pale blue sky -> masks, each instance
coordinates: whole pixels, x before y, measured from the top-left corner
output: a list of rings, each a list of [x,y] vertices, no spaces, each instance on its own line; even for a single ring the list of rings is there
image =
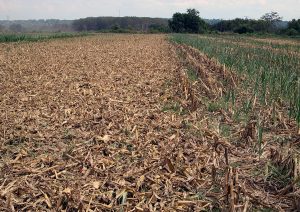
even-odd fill
[[[260,18],[265,12],[276,11],[287,20],[294,18],[300,18],[300,0],[0,0],[0,20],[8,19],[12,20],[21,19],[47,19],[51,18],[66,19],[73,19],[91,16],[120,16],[159,17],[170,18],[174,12],[183,12],[188,8],[197,8],[200,12],[200,16],[204,18],[217,18],[230,19],[238,17]]]

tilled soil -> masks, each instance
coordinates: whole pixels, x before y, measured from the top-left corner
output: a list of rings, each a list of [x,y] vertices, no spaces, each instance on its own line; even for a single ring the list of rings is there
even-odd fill
[[[201,155],[201,151],[193,152],[201,147],[193,145],[194,139],[185,144],[184,123],[176,105],[172,105],[176,96],[178,80],[175,76],[179,67],[175,53],[164,35],[102,35],[92,37],[69,39],[35,43],[1,44],[0,59],[0,204],[0,210],[14,211],[34,210],[39,211],[46,210],[50,211],[65,210],[69,211],[84,210],[101,211],[107,209],[164,210],[185,210],[208,205],[208,201],[187,201],[185,197],[197,194],[197,187],[208,182],[205,178],[197,179],[205,169],[201,164],[207,163],[207,156]]]

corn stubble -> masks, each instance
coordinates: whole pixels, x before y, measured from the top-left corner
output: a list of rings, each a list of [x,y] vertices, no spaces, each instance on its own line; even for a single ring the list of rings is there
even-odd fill
[[[127,211],[245,211],[265,208],[281,210],[299,209],[299,160],[296,147],[299,143],[299,135],[295,134],[296,122],[286,121],[289,116],[279,110],[279,104],[264,110],[255,94],[247,104],[248,111],[260,111],[259,119],[252,114],[243,124],[236,108],[241,107],[245,99],[238,96],[243,79],[233,71],[189,46],[168,43],[166,37],[161,35],[103,35],[91,37],[52,41],[41,43],[1,44],[0,63],[0,210],[15,211],[33,210],[38,211],[110,211],[114,210]]]
[[[289,50],[279,50],[274,47],[258,47],[252,45],[250,50],[244,49],[244,45],[248,47],[252,41],[237,45],[238,41],[233,38],[180,35],[173,35],[171,39],[176,45],[183,64],[188,67],[194,67],[198,74],[198,82],[193,82],[192,93],[198,101],[198,106],[196,111],[198,123],[194,128],[201,132],[208,128],[215,132],[215,148],[212,155],[214,159],[212,174],[213,181],[216,187],[223,189],[223,196],[218,199],[223,200],[221,208],[229,211],[266,210],[299,210],[299,117],[299,98],[300,92],[298,83],[299,77],[299,57],[297,52],[292,52],[291,56],[287,61],[280,60],[286,57],[279,54],[289,54]],[[258,57],[266,49],[272,52],[266,56],[275,61],[266,60],[264,65],[264,58]],[[208,54],[212,59],[200,53],[198,49]],[[218,61],[222,61],[231,68],[223,66]],[[273,95],[278,88],[277,96]],[[247,58],[243,57],[248,52]],[[223,161],[220,166],[219,160]],[[218,142],[222,143],[221,148]],[[185,44],[196,47],[190,47]]]

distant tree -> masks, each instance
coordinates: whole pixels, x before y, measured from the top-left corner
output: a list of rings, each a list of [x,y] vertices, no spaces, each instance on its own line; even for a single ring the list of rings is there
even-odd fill
[[[288,27],[285,31],[286,34],[290,36],[300,35],[300,19],[296,20],[297,19],[294,19],[288,23]]]
[[[243,23],[242,19],[237,19],[239,18],[232,20],[223,20],[217,23],[213,26],[214,29],[219,31],[222,32],[231,31],[235,31],[233,30],[239,27],[243,24],[245,25],[245,23]]]
[[[294,19],[288,23],[288,29],[293,29],[299,32],[300,34],[300,19],[296,20]]]
[[[265,32],[267,31],[269,26],[268,22],[267,22],[264,20],[251,20],[250,28],[251,27],[253,28],[255,32]]]
[[[172,20],[169,20],[169,26],[172,31],[178,33],[186,32],[191,33],[199,33],[204,32],[208,29],[208,25],[207,24],[204,20],[200,18],[199,13],[200,12],[195,9],[188,9],[186,13],[175,13],[172,18]]]
[[[16,33],[18,32],[22,32],[23,30],[23,28],[21,24],[13,24],[9,26],[9,30]]]
[[[268,23],[268,28],[269,32],[273,32],[276,31],[277,25],[278,23],[282,21],[282,17],[280,16],[278,12],[272,12],[264,14],[261,18],[261,20],[266,21],[264,22]]]
[[[185,24],[186,30],[187,32],[196,33],[203,32],[207,30],[207,26],[206,22],[202,19],[201,19],[199,15],[201,13],[195,9],[188,9],[186,14],[184,14],[185,16]]]
[[[281,21],[282,19],[278,13],[279,12],[269,12],[271,13],[267,13],[262,16],[261,19],[266,21],[269,22],[273,23],[276,22]]]
[[[169,20],[169,26],[172,30],[173,32],[180,33],[185,32],[185,19],[184,14],[180,13],[177,13],[173,14],[172,20]]]
[[[222,32],[231,32],[242,33],[263,32],[261,33],[270,32],[277,32],[280,28],[280,23],[281,25],[281,29],[283,23],[279,21],[281,21],[281,17],[278,16],[280,15],[272,14],[268,14],[270,15],[265,15],[264,19],[254,20],[256,19],[250,19],[246,18],[246,19],[237,18],[232,20],[223,20],[217,23],[212,26],[213,29]]]
[[[223,32],[233,32],[242,34],[243,33],[251,33],[255,31],[261,31],[265,30],[266,26],[264,21],[259,21],[251,19],[245,19],[235,18],[237,19],[229,20],[224,20],[219,22],[213,26],[213,29]]]

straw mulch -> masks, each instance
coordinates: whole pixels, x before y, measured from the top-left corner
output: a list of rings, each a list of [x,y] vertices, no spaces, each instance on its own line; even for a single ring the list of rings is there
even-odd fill
[[[0,59],[0,211],[163,211],[195,211],[220,209],[234,211],[245,211],[258,207],[266,207],[281,210],[296,208],[300,205],[296,200],[299,196],[294,184],[278,190],[275,184],[266,185],[267,180],[250,175],[253,166],[264,167],[265,163],[245,147],[233,144],[221,136],[218,127],[222,121],[230,122],[230,117],[224,113],[209,113],[203,103],[203,96],[212,100],[227,90],[219,81],[222,77],[230,87],[238,86],[238,79],[234,74],[198,52],[187,47],[171,45],[163,35],[107,35],[35,43],[1,44]],[[284,162],[278,150],[274,149],[264,157],[274,157],[274,161],[295,167],[291,174],[297,176],[294,158]],[[196,67],[203,81],[190,83],[185,71],[187,66]],[[256,127],[250,124],[238,137],[247,138]],[[242,164],[240,168],[232,167],[233,162]],[[294,143],[296,137],[291,137]]]

